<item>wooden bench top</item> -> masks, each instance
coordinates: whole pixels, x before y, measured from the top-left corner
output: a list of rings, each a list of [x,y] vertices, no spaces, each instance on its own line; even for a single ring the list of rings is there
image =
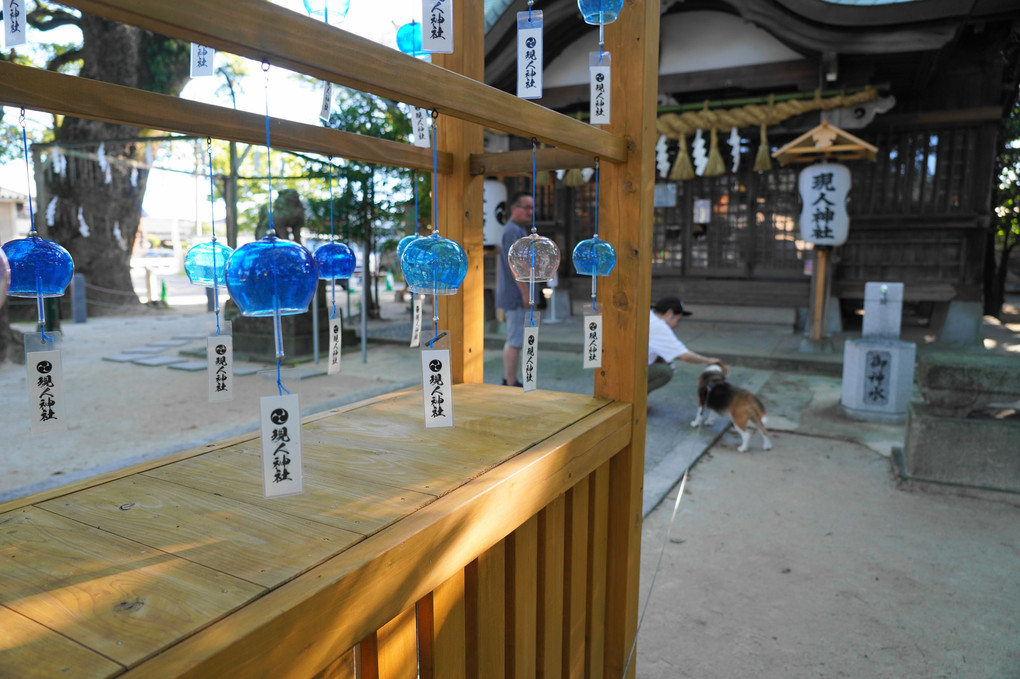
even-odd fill
[[[375,623],[328,611],[334,626],[312,619],[308,606],[324,593],[357,601],[367,588],[365,570],[383,580],[429,569],[414,559],[395,560],[390,552],[408,549],[435,568],[444,553],[430,536],[430,550],[412,546],[432,529],[449,541],[465,532],[462,522],[484,502],[496,502],[506,516],[491,519],[493,535],[515,516],[503,494],[514,474],[536,473],[535,460],[548,460],[547,478],[584,460],[584,467],[600,464],[630,440],[630,406],[580,395],[480,385],[454,386],[455,428],[425,430],[419,389],[389,395],[306,419],[302,427],[305,492],[276,500],[263,498],[259,439],[255,433],[0,505],[0,677],[211,676],[283,676],[301,663],[273,669],[273,661],[286,664],[273,639],[273,625],[285,623],[304,647],[344,651]],[[516,493],[535,484],[519,478]]]

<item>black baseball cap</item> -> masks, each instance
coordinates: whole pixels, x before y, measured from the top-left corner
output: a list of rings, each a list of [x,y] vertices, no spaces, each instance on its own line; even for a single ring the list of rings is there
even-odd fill
[[[679,298],[673,297],[666,297],[658,300],[652,307],[655,312],[660,314],[664,314],[668,311],[673,311],[676,315],[689,316],[693,313],[684,310],[683,302]]]

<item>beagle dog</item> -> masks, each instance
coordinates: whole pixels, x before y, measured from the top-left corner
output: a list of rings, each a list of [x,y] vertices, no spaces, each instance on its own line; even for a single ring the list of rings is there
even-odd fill
[[[741,437],[741,444],[738,448],[739,453],[747,451],[751,436],[750,426],[754,426],[762,436],[764,451],[772,448],[765,425],[765,408],[757,396],[748,390],[731,384],[727,380],[727,368],[721,364],[711,364],[699,376],[697,393],[699,405],[696,417],[691,423],[691,427],[699,427],[703,421],[710,424],[716,414],[730,419]]]

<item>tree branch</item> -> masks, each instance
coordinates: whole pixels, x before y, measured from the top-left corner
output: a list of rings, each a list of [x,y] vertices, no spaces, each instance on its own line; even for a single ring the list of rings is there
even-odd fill
[[[41,5],[28,13],[27,18],[28,24],[34,28],[41,31],[49,31],[57,28],[63,26],[71,25],[80,27],[80,17],[64,10],[49,8]]]
[[[69,63],[83,59],[82,49],[76,48],[55,56],[47,62],[46,69],[50,71],[58,71],[63,66]]]

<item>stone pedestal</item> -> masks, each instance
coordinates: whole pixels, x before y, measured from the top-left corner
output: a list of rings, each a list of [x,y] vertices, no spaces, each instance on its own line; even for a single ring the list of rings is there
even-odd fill
[[[856,419],[896,423],[905,421],[912,394],[916,344],[897,340],[877,339],[846,340],[844,347],[843,374],[841,403],[844,413]]]

